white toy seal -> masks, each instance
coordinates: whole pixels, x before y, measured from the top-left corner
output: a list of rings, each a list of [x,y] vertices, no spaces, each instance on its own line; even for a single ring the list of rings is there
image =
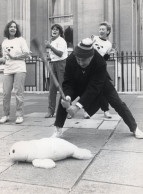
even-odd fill
[[[9,154],[11,159],[15,161],[17,161],[32,162],[33,166],[37,167],[46,168],[52,168],[56,166],[55,161],[61,160],[66,158],[71,157],[78,159],[90,159],[92,158],[92,154],[89,150],[80,148],[73,144],[63,139],[50,137],[51,138],[45,138],[37,140],[23,141],[16,142],[11,148]]]

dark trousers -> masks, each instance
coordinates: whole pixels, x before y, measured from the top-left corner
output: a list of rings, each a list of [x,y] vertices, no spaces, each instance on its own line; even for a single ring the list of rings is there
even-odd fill
[[[129,128],[131,132],[134,132],[137,126],[137,124],[132,114],[127,106],[120,98],[116,90],[114,89],[107,93],[104,93],[105,98],[106,96],[107,101],[115,110],[122,118]],[[65,122],[67,114],[66,110],[64,109],[59,100],[59,103],[56,118],[55,123],[54,125],[62,128]],[[94,104],[90,107],[93,107],[88,109],[89,110],[84,110],[91,116],[97,112],[101,107],[102,101],[102,97],[100,94],[96,99]]]
[[[109,111],[109,104],[105,96],[102,96],[102,99],[100,105],[102,107],[100,107],[102,111],[107,112],[105,111]]]

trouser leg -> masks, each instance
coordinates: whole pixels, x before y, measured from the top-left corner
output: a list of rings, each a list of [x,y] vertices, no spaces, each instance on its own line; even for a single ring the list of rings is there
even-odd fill
[[[57,87],[56,87],[52,77],[50,73],[50,79],[49,94],[49,100],[48,111],[52,113],[50,114],[54,114],[56,105],[56,101],[57,91]],[[50,64],[54,74],[56,77],[57,78],[54,65],[56,64],[52,63]]]
[[[59,61],[56,63],[56,67],[57,77],[60,87],[62,88],[62,84],[64,80],[64,74],[65,70],[66,60],[61,60],[63,61]]]
[[[13,86],[14,75],[12,74],[10,75],[4,75],[3,80],[3,108],[4,116],[6,116],[10,115],[10,105],[11,97],[11,93]]]
[[[64,78],[64,74],[65,70],[66,60],[61,60],[63,61],[58,61],[56,65],[57,76],[58,80],[60,86],[62,87],[62,85]]]
[[[101,110],[105,112],[108,111],[109,111],[109,104],[105,96],[102,96],[101,99],[100,107],[101,105]]]
[[[61,98],[60,98],[57,111],[56,115],[56,119],[54,124],[57,128],[58,127],[62,128],[65,122],[67,115],[66,109],[62,107],[61,102]]]
[[[137,124],[131,112],[125,103],[120,99],[118,94],[116,90],[114,89],[113,91],[108,94],[106,94],[106,97],[109,103],[122,118],[129,128],[131,132],[134,132],[137,126]]]
[[[14,74],[14,87],[13,85],[16,99],[16,115],[17,117],[21,117],[23,116],[24,100],[24,87],[26,75],[26,73],[18,73]]]

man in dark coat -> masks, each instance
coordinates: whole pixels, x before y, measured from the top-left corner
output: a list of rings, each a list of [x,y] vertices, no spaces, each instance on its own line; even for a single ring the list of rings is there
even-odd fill
[[[62,135],[62,128],[65,122],[68,112],[72,117],[80,108],[84,108],[87,113],[91,116],[97,112],[101,106],[102,100],[102,96],[105,96],[109,103],[122,118],[136,138],[143,138],[143,132],[139,130],[136,122],[132,114],[126,105],[119,97],[117,92],[111,82],[108,74],[106,70],[106,63],[101,55],[97,51],[93,49],[91,39],[87,38],[81,41],[75,48],[73,52],[67,59],[65,70],[63,86],[63,90],[66,97],[66,100],[60,99],[58,107],[57,112],[55,123],[56,129],[53,135],[54,136],[58,137]],[[77,97],[81,97],[75,105],[71,105],[71,101],[75,100]]]

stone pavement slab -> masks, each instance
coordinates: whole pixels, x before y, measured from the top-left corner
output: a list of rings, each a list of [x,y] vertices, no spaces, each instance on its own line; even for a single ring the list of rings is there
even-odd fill
[[[139,140],[135,139],[121,118],[117,114],[110,106],[110,111],[112,114],[112,119],[105,119],[102,111],[100,110],[88,120],[84,120],[82,110],[72,119],[67,119],[64,128],[65,131],[63,135],[64,139],[80,147],[90,149],[94,155],[94,158],[90,160],[81,160],[71,159],[71,158],[56,162],[57,166],[53,169],[41,169],[35,168],[29,163],[13,163],[10,159],[8,153],[10,148],[13,143],[22,140],[39,139],[45,137],[50,137],[54,130],[54,122],[55,118],[44,119],[47,110],[47,106],[45,106],[48,100],[47,95],[40,95],[26,94],[25,99],[25,121],[20,125],[15,125],[15,99],[12,95],[12,105],[11,120],[8,124],[0,125],[0,146],[1,150],[0,155],[0,194],[21,194],[25,193],[30,194],[34,193],[37,194],[43,193],[52,194],[89,194],[94,193],[99,194],[103,193],[108,194],[143,194],[143,162],[143,140]],[[128,105],[137,119],[138,125],[142,131],[143,129],[143,98],[139,97],[139,95],[121,95],[121,97]]]
[[[142,122],[143,120],[143,115],[142,111],[139,113],[134,114],[134,119],[135,117],[136,122]]]
[[[112,121],[107,121],[105,120],[99,127],[100,131],[101,130],[109,129],[107,130],[111,129],[114,130],[116,126],[117,126],[119,121],[114,121],[110,120]]]
[[[141,188],[125,185],[121,185],[105,182],[98,182],[86,180],[81,180],[76,187],[74,187],[72,192],[69,194],[142,194],[143,192],[143,188]]]
[[[56,168],[50,169],[45,169],[37,168],[33,167],[31,163],[21,163],[19,162],[14,165],[1,174],[0,179],[2,181],[6,181],[17,182],[25,184],[37,185],[42,186],[46,186],[62,188],[70,189],[76,182],[79,178],[85,169],[86,169],[90,162],[90,160],[83,160],[69,159],[65,159],[67,160],[57,161],[56,164]]]
[[[17,133],[11,134],[11,136],[5,137],[5,139],[4,140],[8,142],[12,142],[10,141],[14,142],[23,140],[27,141],[26,140],[38,139],[42,138],[49,137],[53,134],[54,130],[54,127],[36,126],[27,126],[25,127],[24,125],[25,129],[24,127],[22,131],[18,131]]]
[[[0,181],[0,184],[1,194],[67,194],[68,189],[63,189],[48,187],[35,185],[25,184],[20,183],[16,182],[4,181]]]
[[[115,133],[127,133],[131,134],[130,130],[127,125],[123,122],[123,121],[122,119],[116,127]],[[143,119],[142,121],[138,121],[137,124],[141,131],[142,130],[143,132]]]
[[[142,104],[143,100],[143,97],[141,96],[137,96],[137,98],[135,102],[133,103],[131,108],[133,109],[134,108],[143,108],[143,102]]]
[[[0,132],[0,138],[6,137],[7,136],[11,134],[11,132]]]
[[[99,119],[103,120],[112,121],[117,121],[121,120],[121,118],[118,114],[112,113],[111,116],[112,114],[112,118],[109,119],[104,117],[103,111],[102,113],[99,114],[99,113],[94,114],[91,118],[91,119],[95,119],[99,120]]]
[[[9,123],[6,124],[0,124],[0,133],[3,132],[9,132],[14,133],[21,130],[25,128],[25,126],[19,125],[14,124],[16,125],[9,125]]]
[[[1,165],[0,168],[0,173],[2,173],[8,169],[9,167],[9,165]]]
[[[83,179],[101,182],[104,182],[114,184],[127,185],[141,187],[143,188],[143,162],[142,164],[143,158],[143,154],[141,153],[126,152],[120,151],[107,150],[103,150],[98,156],[96,159],[90,166],[87,170],[83,177]]]
[[[93,128],[97,129],[95,128],[104,129],[114,129],[115,127],[121,119],[121,117],[116,114],[112,114],[112,118],[110,119],[104,118],[104,115],[102,114],[97,114],[93,115],[90,119],[81,119],[77,118],[67,119],[64,126],[65,127],[82,128]]]
[[[35,117],[37,118],[33,117],[35,118],[31,117],[26,117],[28,116],[24,117],[24,121],[21,125],[20,123],[20,126],[50,126],[54,124],[54,118],[48,118],[50,119],[43,118],[39,118]],[[11,118],[9,119],[11,120],[3,125],[8,125],[10,127],[12,125],[16,126],[17,128],[18,126],[19,125],[15,124],[15,119]]]
[[[64,127],[81,128],[88,128],[86,129],[91,128],[95,128],[95,129],[99,127],[99,126],[102,122],[102,120],[87,119],[67,119],[65,123]]]
[[[140,114],[138,115],[142,114],[142,110],[141,107],[139,108],[131,108],[131,112],[134,112],[134,115],[137,115]]]
[[[30,117],[39,118],[44,118],[45,117],[45,113],[41,112],[32,112],[34,113],[25,114],[25,117],[29,117],[32,118]],[[48,120],[50,119],[52,118],[48,118]]]
[[[117,126],[115,132],[116,133],[129,133],[130,134],[131,133],[128,127],[124,122],[122,119]]]
[[[1,158],[5,158],[9,159],[9,149],[15,141],[12,139],[8,140],[8,141],[2,138],[1,140],[0,138],[0,146],[1,150],[0,155]]]
[[[92,129],[71,128],[67,130],[66,130],[64,134],[63,133],[63,138],[68,141],[80,147],[86,148],[90,150],[94,153],[100,150],[104,145],[107,140],[108,142],[108,139],[112,133],[112,130],[108,130],[102,131],[102,132],[98,130]]]
[[[0,125],[0,138],[2,138],[8,136],[21,130],[26,127],[22,126],[17,127],[13,125],[9,125],[3,124],[4,125]]]
[[[46,127],[53,125],[54,123],[54,119],[52,118],[47,119],[45,118],[38,118],[26,117],[25,120],[26,121],[22,123],[22,125],[29,126],[48,126]]]
[[[4,171],[0,177],[0,181],[1,180],[16,182],[20,182],[24,184],[32,184],[50,186],[55,187],[66,188],[70,189],[74,185],[85,169],[86,169],[90,162],[90,160],[86,161],[80,161],[72,159],[68,159],[63,161],[57,162],[57,168],[52,170],[50,174],[48,170],[38,169],[38,175],[34,174],[37,170],[31,164],[17,163],[15,165],[9,160],[8,155],[5,149],[6,158],[4,157],[8,164],[4,169],[2,165],[2,171]],[[102,133],[96,129],[90,128],[92,129],[82,128],[70,128],[66,130],[63,138],[76,145],[80,147],[87,148],[91,150],[95,155],[99,151],[111,134],[112,130],[106,130],[105,133],[102,130]],[[36,126],[28,126],[14,125],[18,128],[23,126],[23,130],[19,130],[18,132],[4,138],[3,143],[9,142],[9,146],[7,146],[7,152],[9,149],[11,144],[17,141],[23,140],[38,139],[46,136],[50,136],[53,132],[54,127]],[[68,174],[68,178],[65,183],[65,174]],[[34,177],[37,177],[39,175],[40,178],[35,180]],[[31,118],[37,120],[37,117],[28,117]],[[45,173],[48,174],[45,179]],[[47,184],[45,180],[48,180]],[[64,184],[65,185],[61,185],[61,183]],[[70,170],[70,175],[69,173]],[[23,174],[24,171],[24,176]]]
[[[35,105],[37,104],[37,102],[33,102],[29,101],[31,102],[25,102],[24,104],[25,108],[26,106]]]
[[[135,138],[134,138],[132,133],[114,133],[110,139],[109,140],[104,147],[104,149],[118,151],[132,152],[143,153],[143,141],[141,138],[140,140]]]

